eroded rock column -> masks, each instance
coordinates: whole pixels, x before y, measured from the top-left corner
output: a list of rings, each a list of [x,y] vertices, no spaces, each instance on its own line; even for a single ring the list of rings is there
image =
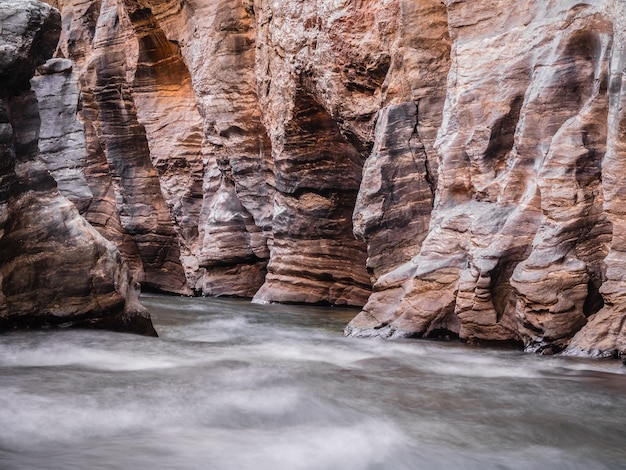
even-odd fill
[[[83,219],[75,206],[58,192],[56,183],[38,156],[38,142],[41,123],[36,96],[29,83],[35,67],[42,64],[54,51],[60,32],[60,16],[57,10],[37,1],[0,2],[0,12],[2,59],[0,63],[0,205],[0,329],[41,327],[59,325],[97,327],[155,335],[147,312],[138,302],[138,287],[116,248]]]

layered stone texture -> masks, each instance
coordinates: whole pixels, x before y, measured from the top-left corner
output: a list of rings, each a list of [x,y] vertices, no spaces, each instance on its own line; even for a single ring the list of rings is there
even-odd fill
[[[373,279],[414,256],[425,233],[432,204],[433,179],[429,165],[438,166],[432,147],[445,97],[444,78],[448,68],[449,48],[445,9],[437,2],[381,2],[377,1],[339,2],[313,1],[295,4],[255,3],[259,26],[257,70],[264,122],[270,136],[276,169],[276,184],[274,242],[266,283],[256,296],[257,300],[292,300],[279,291],[294,292],[295,278],[307,277],[293,266],[304,265],[314,282],[300,283],[302,290],[316,291],[329,253],[346,254],[335,258],[344,268],[337,267],[343,278],[333,274],[331,288],[341,294],[348,285],[352,304],[362,303],[369,294],[369,282],[363,269],[364,264]],[[314,225],[313,219],[319,220],[322,231],[313,234],[313,241],[305,227]],[[293,243],[298,233],[306,235],[298,243],[302,251],[293,250]],[[354,223],[343,213],[353,207]],[[354,242],[350,230],[358,235],[362,242]],[[311,212],[310,205],[323,210]],[[291,228],[283,236],[283,226]],[[331,303],[336,295],[331,291]]]
[[[38,155],[39,133],[41,121],[37,99],[29,83],[36,66],[42,65],[55,49],[61,26],[59,12],[45,4],[29,0],[0,1],[0,175],[0,329],[37,327],[61,325],[98,327],[156,335],[147,312],[138,302],[139,286],[132,278],[117,249],[81,217],[76,206],[60,194],[55,181]],[[58,129],[42,136],[41,145],[47,163],[79,206],[88,205],[90,196],[83,179],[73,177],[76,169],[68,162],[73,159],[80,163],[80,143],[74,155],[70,146],[62,142],[62,134],[81,142],[74,122],[63,114]],[[45,66],[46,72],[69,72],[69,64],[56,62]],[[49,117],[54,99],[49,95],[42,106],[44,118]],[[56,97],[59,103],[73,103],[76,95],[69,94]],[[60,82],[56,82],[45,89],[50,91]]]
[[[607,279],[611,274],[609,250],[614,251],[616,218],[611,216],[612,203],[606,196],[615,166],[611,156],[619,153],[623,137],[615,120],[616,109],[609,103],[620,99],[611,70],[620,67],[614,57],[621,54],[616,38],[614,18],[607,10],[608,3],[600,5],[575,2],[537,2],[513,7],[500,2],[448,2],[448,19],[453,43],[443,119],[435,147],[440,157],[435,201],[430,228],[417,257],[379,279],[368,305],[346,330],[350,335],[433,336],[452,333],[471,341],[521,342],[530,350],[553,352],[566,348],[577,331],[602,322],[603,317],[619,318],[612,327],[613,346],[598,348],[611,355],[621,349],[616,338],[624,316],[611,305]],[[576,346],[578,339],[569,348],[589,351],[594,348]]]
[[[191,75],[209,151],[204,179],[205,200],[201,213],[199,231],[203,243],[198,261],[205,271],[202,283],[202,292],[209,295],[238,295],[252,297],[264,282],[272,237],[273,196],[273,164],[270,143],[263,125],[257,95],[255,68],[255,13],[251,3],[238,0],[222,0],[214,2],[190,2],[188,7],[193,19],[187,24],[186,35],[180,39],[184,57]]]
[[[45,125],[40,127],[38,148],[40,158],[57,183],[57,189],[75,205],[79,212],[84,213],[89,207],[94,197],[85,176],[85,166],[88,155],[84,127],[77,117],[78,108],[80,104],[78,78],[69,59],[51,59],[37,69],[37,74],[31,81],[31,85],[37,97],[40,119]]]
[[[312,97],[301,93],[294,98],[297,107],[282,134],[284,141],[274,147],[276,167],[276,195],[274,200],[273,243],[270,262],[265,283],[254,297],[257,302],[301,302],[361,305],[369,293],[369,280],[364,269],[365,260],[364,249],[353,237],[351,219],[362,166],[361,158],[357,151],[341,134],[337,125]]]
[[[196,106],[190,75],[183,61],[177,42],[168,40],[151,11],[135,2],[127,1],[124,9],[117,9],[122,25],[133,35],[127,39],[126,47],[127,61],[127,77],[131,86],[133,100],[137,111],[137,120],[145,129],[150,159],[159,176],[160,188],[168,208],[177,233],[180,246],[180,261],[185,271],[187,285],[197,290],[199,274],[198,260],[195,254],[201,250],[201,240],[198,233],[199,218],[203,197],[202,183],[203,177],[203,137],[202,122]]]
[[[99,146],[106,158],[112,183],[121,226],[132,241],[132,245],[123,248],[122,253],[134,253],[135,265],[141,265],[133,271],[140,282],[147,287],[182,293],[188,292],[180,259],[179,243],[162,192],[157,172],[152,164],[144,126],[139,123],[130,85],[127,80],[128,60],[127,44],[131,37],[128,30],[124,27],[115,3],[103,2],[92,45],[93,51],[84,69],[82,87],[84,96],[83,105],[83,118],[95,127]]]
[[[171,0],[69,0],[59,4],[64,24],[56,60],[41,70],[42,111],[65,105],[65,117],[42,131],[41,153],[60,188],[100,232],[117,246],[134,274],[145,286],[173,292],[254,297],[257,302],[304,302],[366,306],[345,331],[356,336],[421,337],[456,336],[468,341],[516,344],[536,352],[605,355],[624,353],[625,336],[622,160],[624,156],[623,93],[625,6],[617,0],[508,3],[503,0],[387,0],[271,2],[264,0],[175,1]]]
[[[589,354],[597,356],[611,356],[616,352],[626,357],[626,279],[624,275],[626,256],[624,193],[624,164],[626,153],[626,118],[624,104],[626,100],[626,6],[621,2],[611,2],[607,7],[608,14],[613,21],[613,41],[611,50],[608,85],[608,108],[606,152],[602,164],[602,190],[605,198],[604,209],[612,227],[611,239],[609,252],[604,261],[606,272],[599,290],[605,306],[596,314],[589,318],[588,322],[574,337],[568,346],[567,352],[571,354]]]
[[[354,233],[367,242],[368,256],[367,266],[375,280],[416,256],[427,233],[433,204],[439,158],[433,147],[441,121],[446,93],[446,79],[450,66],[450,43],[445,6],[436,1],[402,1],[395,3],[378,2],[378,15],[393,33],[388,52],[390,58],[389,69],[381,87],[382,101],[378,113],[372,149],[364,165],[363,178],[354,212]],[[392,17],[385,19],[385,12]]]
[[[318,34],[319,13],[310,5],[301,13],[238,0],[214,2],[122,1],[112,0],[105,2],[69,2],[61,5],[65,26],[58,54],[74,59],[81,78],[82,119],[85,123],[91,163],[85,171],[101,179],[95,186],[111,188],[93,199],[100,201],[87,216],[110,239],[115,242],[144,285],[177,292],[179,277],[172,277],[176,257],[186,273],[185,285],[192,291],[208,295],[256,296],[257,302],[275,301],[362,305],[369,294],[370,280],[365,268],[365,244],[354,239],[351,218],[374,123],[378,98],[389,60],[387,52],[371,60],[376,75],[366,111],[361,110],[362,98],[343,114],[351,121],[339,126],[334,118],[336,102],[320,98],[313,88],[313,79],[286,67],[289,61],[274,55],[267,43],[275,33],[264,25],[268,16],[289,17],[291,22],[310,21],[308,41]],[[264,83],[271,80],[268,68],[284,69],[283,79],[293,93],[276,110],[281,120],[265,119],[263,107],[283,93],[282,87],[266,88]],[[344,40],[341,35],[358,22],[361,10],[350,6],[351,21],[323,26],[328,51]],[[371,81],[367,70],[359,70],[362,53],[356,41],[344,52],[344,74],[351,73],[354,80]],[[162,193],[181,249],[178,255],[167,237],[148,241],[147,234],[160,230],[170,233],[157,201]],[[145,243],[160,247],[169,257],[159,259],[161,280],[149,280],[159,264],[146,265],[151,254],[138,237],[139,226],[146,230]],[[142,174],[146,158],[129,155],[146,155],[144,141],[148,144],[150,162],[158,175],[159,189],[145,176],[135,185],[132,173]],[[145,204],[144,196],[152,201],[153,224],[142,219],[132,205]],[[291,43],[290,31],[285,30],[281,40],[299,56],[308,46],[306,42]],[[308,148],[300,149],[301,129],[310,127]],[[312,66],[319,60],[315,56],[301,57]],[[332,86],[342,85],[341,77],[333,77]],[[123,119],[117,116],[112,112],[124,108]],[[368,26],[357,34],[367,38]],[[124,156],[115,144],[123,141]],[[124,171],[118,169],[123,158]]]

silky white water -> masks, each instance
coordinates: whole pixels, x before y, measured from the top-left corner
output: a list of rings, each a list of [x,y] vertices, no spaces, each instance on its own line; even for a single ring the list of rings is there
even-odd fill
[[[261,306],[233,300],[147,296],[142,301],[151,310],[160,338],[92,331],[68,330],[4,334],[0,338],[0,469],[237,469],[342,469],[621,469],[626,468],[626,368],[617,362],[534,356],[515,351],[473,348],[457,344],[411,340],[393,341],[343,338],[342,329],[356,311],[294,306]]]

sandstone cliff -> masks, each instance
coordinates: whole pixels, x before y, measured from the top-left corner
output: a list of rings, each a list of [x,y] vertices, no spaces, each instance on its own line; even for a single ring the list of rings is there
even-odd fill
[[[428,336],[450,331],[467,340],[522,342],[530,351],[559,351],[569,346],[570,353],[614,354],[624,350],[624,304],[618,300],[624,291],[620,265],[619,217],[613,206],[620,187],[615,175],[624,138],[620,123],[622,56],[621,25],[624,15],[618,2],[533,2],[515,7],[498,1],[478,2],[448,1],[447,5],[449,30],[452,39],[451,64],[442,123],[434,146],[440,159],[436,192],[429,230],[419,253],[411,261],[380,277],[363,312],[347,327],[349,335]]]
[[[38,102],[29,82],[36,66],[40,65],[54,52],[61,27],[59,12],[44,4],[33,1],[6,1],[0,2],[0,324],[0,330],[14,327],[27,328],[53,325],[98,327],[149,334],[155,334],[146,311],[138,302],[138,288],[114,245],[101,236],[79,213],[77,207],[84,208],[92,197],[85,180],[72,163],[85,148],[83,134],[69,115],[51,119],[60,126],[55,133],[50,125],[39,141],[41,120]],[[71,69],[71,63],[55,62],[45,69],[48,73],[56,70],[63,73]],[[41,117],[49,119],[50,100],[43,100]],[[76,93],[65,92],[55,98],[70,103]],[[51,174],[59,181],[59,188],[66,190],[74,203],[61,195]],[[43,147],[39,159],[38,143]],[[53,171],[47,171],[44,161]]]
[[[626,351],[626,298],[622,162],[626,149],[622,85],[626,8],[620,0],[582,1],[535,0],[514,6],[502,0],[310,0],[295,2],[256,0],[67,0],[58,2],[63,26],[56,57],[36,80],[57,81],[60,92],[40,95],[61,95],[75,104],[85,137],[69,121],[54,130],[42,127],[41,155],[61,189],[95,228],[117,246],[136,277],[146,286],[171,292],[247,296],[259,302],[306,302],[365,306],[345,331],[358,336],[407,337],[457,336],[468,341],[514,343],[539,352],[567,351],[572,354],[615,355]],[[64,132],[73,136],[65,151],[53,142]],[[61,72],[74,85],[51,78]]]

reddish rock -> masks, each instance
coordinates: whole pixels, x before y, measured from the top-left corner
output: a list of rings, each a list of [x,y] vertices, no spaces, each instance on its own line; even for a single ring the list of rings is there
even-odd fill
[[[117,249],[81,217],[75,205],[58,192],[56,183],[38,156],[39,132],[41,122],[37,99],[29,84],[35,68],[43,63],[54,51],[61,26],[59,12],[44,4],[34,1],[8,2],[0,2],[1,48],[0,73],[0,260],[0,329],[29,328],[60,325],[97,327],[155,335],[148,312],[138,303],[138,286],[133,280]],[[48,146],[48,164],[54,166],[57,174],[63,170],[54,160],[49,143],[59,137],[51,133],[45,136],[44,146]],[[73,127],[68,136],[75,135]]]
[[[396,336],[431,336],[447,330],[469,341],[523,342],[530,351],[558,351],[568,346],[570,340],[608,300],[606,279],[609,275],[607,254],[615,242],[615,227],[606,195],[607,177],[615,167],[606,160],[619,148],[619,137],[612,140],[610,102],[614,95],[609,86],[609,58],[615,55],[614,18],[606,14],[606,6],[537,3],[512,7],[501,2],[476,2],[448,1],[448,16],[453,43],[446,103],[436,146],[440,159],[435,202],[429,231],[419,253],[410,262],[380,278],[368,306],[348,327],[348,334]]]
[[[514,343],[539,352],[606,355],[624,353],[623,209],[621,176],[624,147],[622,80],[626,12],[622,2],[537,1],[513,5],[502,0],[390,0],[271,2],[260,0],[179,1],[169,0],[70,0],[62,5],[64,24],[58,55],[74,60],[74,72],[79,75],[87,153],[83,172],[93,199],[81,183],[60,179],[60,186],[84,189],[75,200],[89,221],[118,246],[134,272],[159,289],[206,294],[252,296],[259,302],[302,302],[365,305],[346,333],[365,336],[458,336],[466,341]]]

